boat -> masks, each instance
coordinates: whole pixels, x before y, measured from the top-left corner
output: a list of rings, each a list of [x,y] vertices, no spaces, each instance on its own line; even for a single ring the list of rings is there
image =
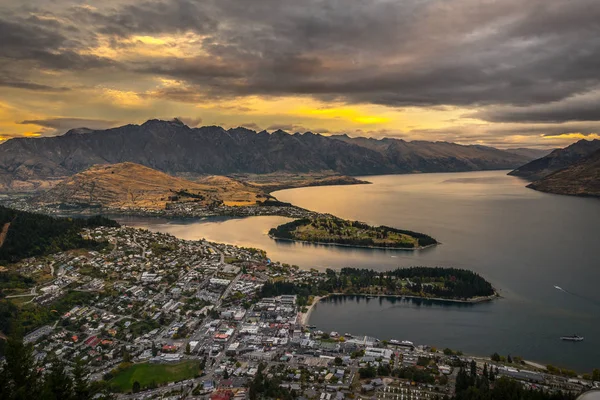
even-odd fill
[[[395,339],[391,339],[389,342],[389,343],[394,344],[400,344],[400,343],[399,341]]]
[[[561,340],[568,341],[574,341],[578,342],[579,341],[583,341],[584,339],[585,338],[577,335],[572,335],[570,336],[564,336],[560,337]]]
[[[405,340],[404,339],[401,343],[401,345],[406,346],[414,346],[413,342]]]

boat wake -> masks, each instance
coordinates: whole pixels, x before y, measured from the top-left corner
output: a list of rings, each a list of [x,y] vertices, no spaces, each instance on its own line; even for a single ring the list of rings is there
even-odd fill
[[[576,297],[591,303],[595,305],[600,306],[600,302],[599,301],[589,297],[572,292],[566,290],[560,287],[561,286],[554,285],[554,288],[560,291],[565,293]]]

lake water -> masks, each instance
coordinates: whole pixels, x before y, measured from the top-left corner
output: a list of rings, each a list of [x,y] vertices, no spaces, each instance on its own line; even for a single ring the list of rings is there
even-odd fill
[[[317,187],[286,190],[273,193],[277,198],[305,208],[378,225],[385,225],[427,233],[440,241],[441,245],[421,251],[377,250],[278,242],[267,237],[269,228],[290,220],[282,217],[254,217],[243,219],[214,218],[201,221],[169,221],[154,219],[127,219],[124,223],[170,233],[184,239],[205,238],[214,241],[261,248],[273,259],[307,268],[340,268],[346,266],[365,267],[381,270],[414,265],[459,267],[479,272],[499,290],[503,298],[492,303],[464,306],[439,303],[350,298],[324,301],[315,307],[309,322],[324,330],[365,334],[384,339],[394,338],[485,355],[497,352],[586,371],[600,366],[600,200],[546,194],[527,189],[523,180],[505,175],[506,171],[383,176],[365,177],[372,185]],[[573,343],[559,341],[558,336],[576,334],[585,336],[585,342]]]

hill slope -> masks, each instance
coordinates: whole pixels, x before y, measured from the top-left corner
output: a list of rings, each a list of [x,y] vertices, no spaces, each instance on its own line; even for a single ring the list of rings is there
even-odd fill
[[[553,173],[539,180],[532,183],[528,186],[533,189],[550,193],[570,195],[600,197],[600,149],[591,155],[580,161],[566,168]]]
[[[529,158],[501,150],[479,146],[467,146],[438,142],[408,142],[392,139],[377,140],[334,136],[328,137],[308,132],[303,134],[289,134],[279,130],[270,134],[264,131],[258,133],[244,128],[226,129],[214,126],[191,129],[179,121],[150,120],[141,125],[128,125],[106,130],[72,130],[62,136],[39,138],[15,138],[0,144],[0,188],[7,190],[33,189],[50,179],[63,178],[82,171],[96,164],[136,163],[171,174],[206,174],[225,175],[234,173],[311,172],[334,172],[346,175],[362,175],[392,173],[462,171],[513,168],[527,162]]]
[[[117,222],[101,217],[93,217],[88,219],[80,218],[73,219],[69,218],[56,218],[44,215],[14,210],[0,206],[0,226],[2,226],[3,238],[0,248],[0,263],[8,263],[15,262],[28,257],[44,255],[76,248],[95,248],[102,245],[92,240],[85,239],[80,235],[80,231],[87,226],[91,228],[103,225],[110,226],[118,226]]]
[[[543,178],[555,172],[570,166],[589,156],[600,149],[600,140],[596,140],[591,141],[585,140],[581,140],[565,148],[555,150],[546,156],[530,162],[510,172],[509,175],[519,176],[527,179],[531,181],[535,181]]]
[[[64,180],[51,189],[36,196],[32,201],[42,204],[71,204],[89,207],[91,206],[115,208],[132,207],[154,209],[164,209],[167,202],[178,201],[191,201],[205,204],[250,205],[267,198],[260,190],[226,177],[207,177],[198,182],[193,182],[182,178],[174,177],[164,173],[138,164],[128,162],[108,165],[96,165]]]

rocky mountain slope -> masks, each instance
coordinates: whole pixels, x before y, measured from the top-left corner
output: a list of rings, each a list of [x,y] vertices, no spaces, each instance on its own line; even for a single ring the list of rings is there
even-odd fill
[[[509,148],[505,150],[511,153],[531,158],[531,160],[541,158],[551,153],[554,149],[542,149],[522,148]]]
[[[393,139],[380,140],[339,136],[328,137],[308,132],[303,134],[289,134],[280,130],[270,133],[238,128],[226,130],[217,126],[190,128],[177,120],[171,121],[150,120],[141,125],[128,125],[106,130],[72,130],[61,136],[40,138],[15,138],[0,144],[0,188],[7,190],[28,190],[47,184],[48,180],[70,176],[97,164],[136,163],[171,174],[208,174],[223,175],[235,173],[308,172],[332,172],[348,175],[362,175],[392,173],[465,171],[487,169],[509,169],[528,162],[530,158],[497,149],[480,146],[464,146],[442,142],[409,142]]]
[[[518,176],[533,181],[539,180],[555,172],[575,164],[589,156],[600,149],[600,140],[593,140],[589,141],[583,139],[565,148],[555,150],[546,156],[530,162],[510,172],[509,175]]]
[[[528,187],[533,189],[550,193],[570,195],[600,197],[600,150],[598,150],[591,155],[568,167],[560,170],[532,183]]]
[[[206,177],[197,182],[171,176],[162,172],[137,164],[127,162],[125,163],[93,166],[64,180],[51,189],[38,195],[31,200],[35,203],[49,205],[56,204],[89,207],[164,209],[168,202],[195,202],[204,204],[251,205],[267,199],[267,195],[257,188],[229,178],[220,176],[212,176]]]

